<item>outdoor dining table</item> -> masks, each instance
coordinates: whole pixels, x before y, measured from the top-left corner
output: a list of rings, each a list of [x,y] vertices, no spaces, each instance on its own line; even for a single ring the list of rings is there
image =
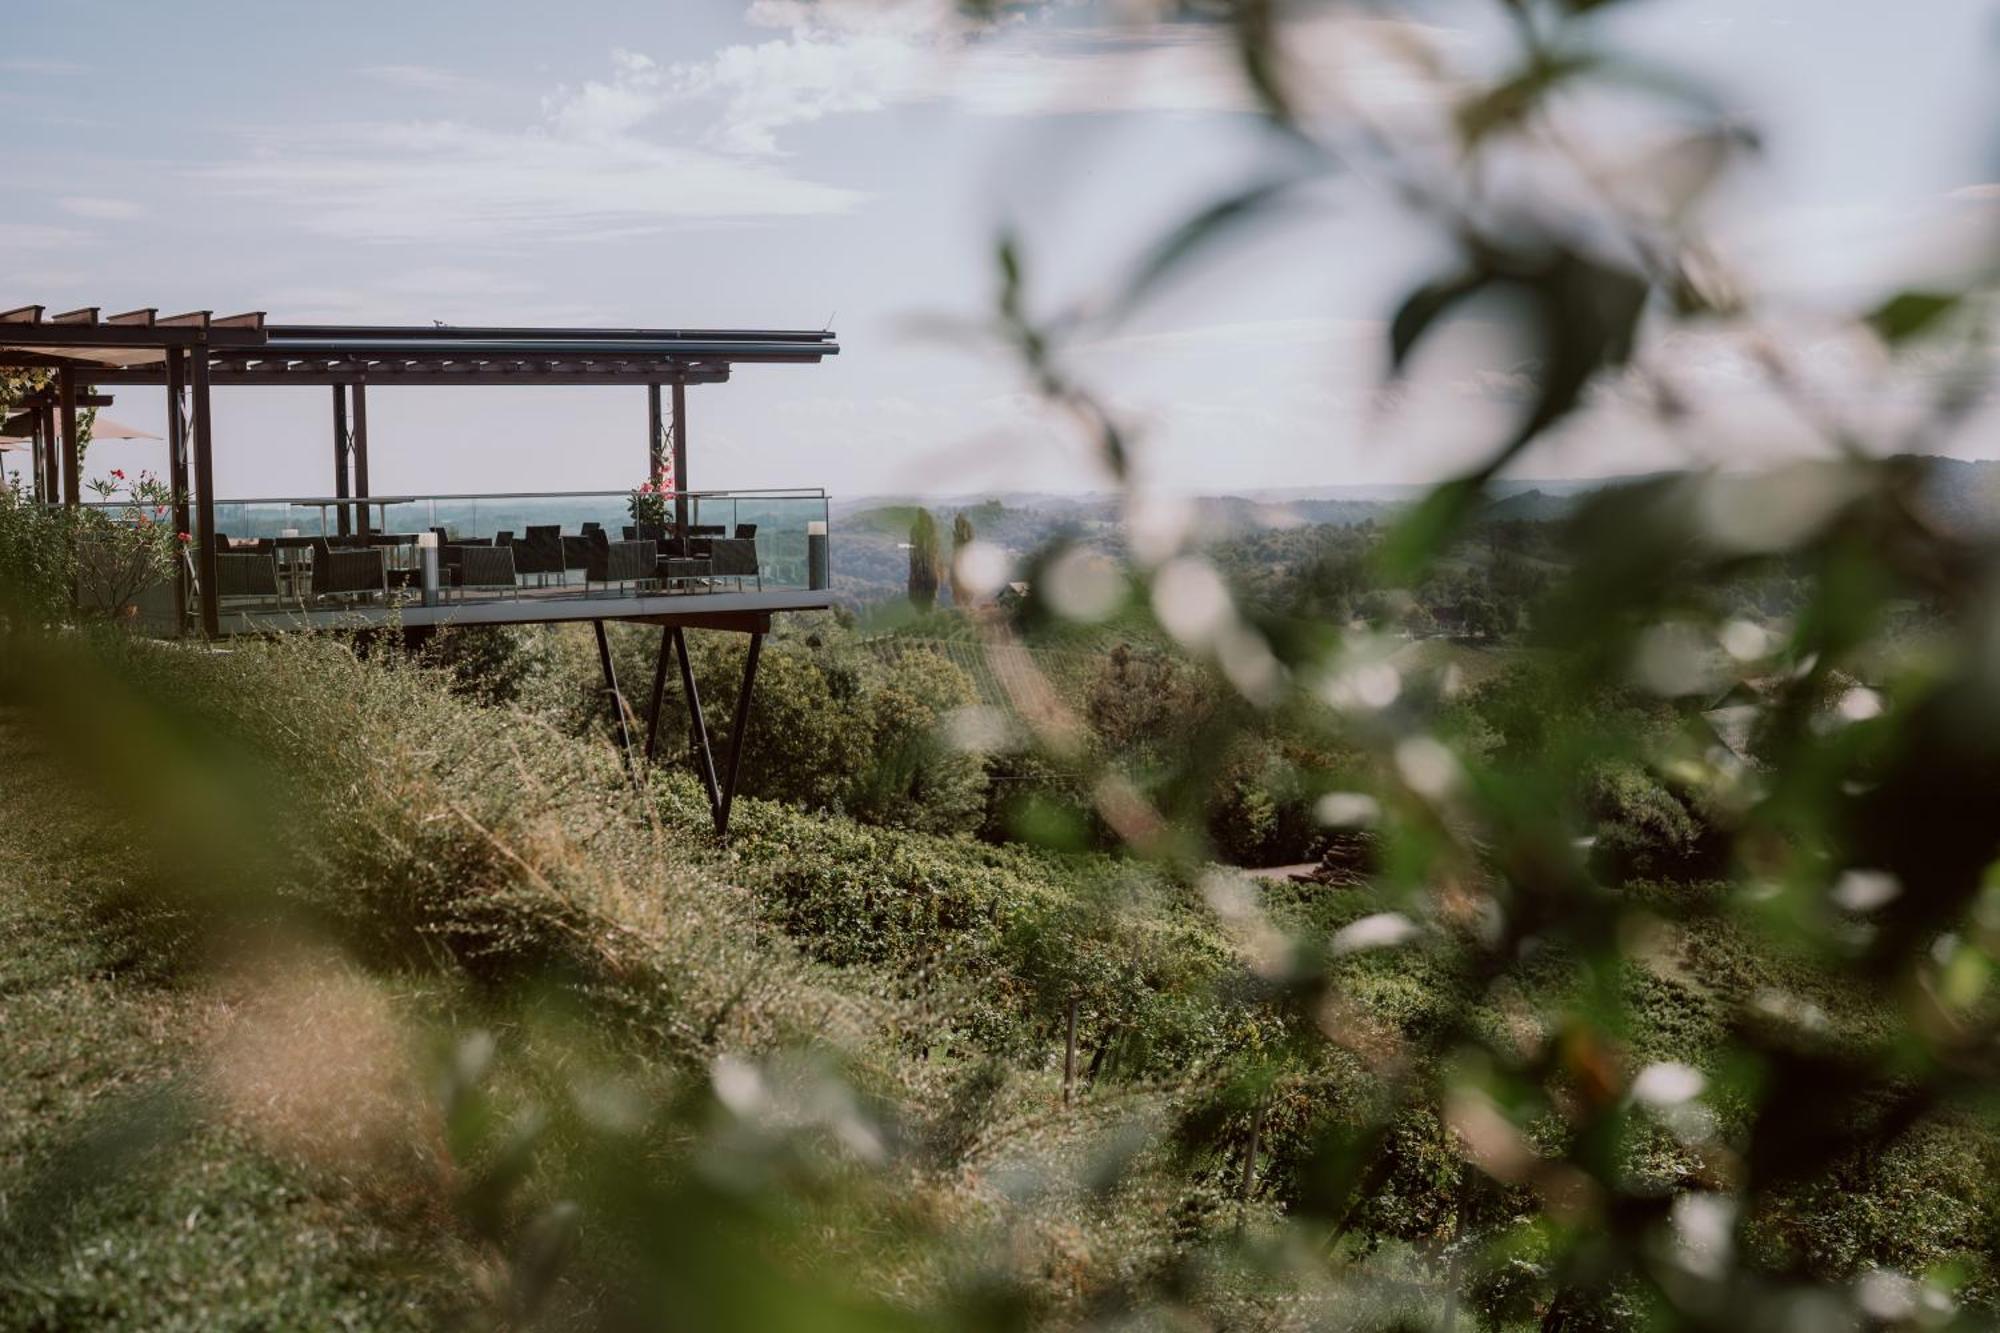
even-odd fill
[[[317,508],[319,512],[320,536],[328,536],[328,511],[352,507],[356,508],[375,507],[378,515],[378,528],[386,523],[388,505],[412,502],[416,497],[358,497],[292,500],[288,502],[303,508]]]

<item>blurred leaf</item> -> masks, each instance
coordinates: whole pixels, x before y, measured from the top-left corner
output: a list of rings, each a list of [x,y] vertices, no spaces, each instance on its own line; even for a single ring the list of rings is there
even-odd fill
[[[1435,487],[1420,503],[1393,527],[1379,555],[1385,581],[1395,585],[1413,578],[1449,541],[1476,509],[1491,473],[1484,471]]]
[[[1463,147],[1471,149],[1493,134],[1516,127],[1530,117],[1553,91],[1577,76],[1598,68],[1597,56],[1587,52],[1538,53],[1523,69],[1501,82],[1460,103],[1454,116]]]
[[[1019,318],[1022,306],[1023,274],[1018,239],[1010,229],[1002,232],[995,242],[995,259],[1001,275],[1000,307],[1003,315],[1013,321]]]
[[[1573,250],[1560,251],[1544,270],[1524,282],[1536,299],[1544,354],[1534,406],[1502,458],[1502,462],[1576,407],[1591,378],[1602,369],[1623,365],[1631,356],[1640,317],[1650,289],[1646,279],[1628,269],[1612,266]]]
[[[1238,58],[1247,82],[1270,121],[1282,127],[1291,127],[1296,117],[1282,77],[1282,54],[1276,0],[1233,0],[1232,31],[1236,39]]]
[[[1911,290],[1899,293],[1867,315],[1865,321],[1893,346],[1923,333],[1959,306],[1963,297],[1957,293]]]
[[[1392,374],[1400,373],[1413,349],[1434,323],[1454,305],[1477,292],[1487,284],[1491,275],[1483,272],[1473,271],[1435,280],[1417,288],[1406,297],[1393,318],[1389,330]]]
[[[1298,176],[1284,176],[1267,180],[1216,200],[1181,223],[1154,246],[1126,282],[1113,305],[1113,317],[1121,317],[1150,297],[1154,290],[1215,245],[1240,233],[1246,224],[1266,216],[1304,183]]]

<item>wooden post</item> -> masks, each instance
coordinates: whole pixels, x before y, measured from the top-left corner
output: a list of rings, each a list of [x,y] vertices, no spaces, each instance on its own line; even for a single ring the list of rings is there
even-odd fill
[[[672,448],[674,463],[675,485],[677,493],[675,516],[677,535],[685,542],[688,536],[689,506],[686,494],[689,487],[687,436],[686,386],[684,381],[677,380],[672,384],[671,401],[672,423]]]
[[[213,461],[209,355],[205,340],[195,344],[191,359],[192,414],[197,527],[195,541],[204,634],[213,639],[219,635],[219,617],[215,515],[215,482]]]
[[[345,499],[350,496],[350,439],[348,426],[347,385],[335,383],[332,387],[333,396],[334,460],[334,498]],[[352,517],[346,505],[335,505],[338,535],[346,536],[351,532]]]
[[[62,427],[61,472],[64,504],[75,508],[80,502],[80,466],[75,371],[67,365],[58,370],[58,390]]]
[[[192,537],[194,531],[190,507],[187,422],[183,412],[187,370],[183,352],[168,348],[166,355],[168,406],[168,484],[173,497],[173,518],[176,533],[187,533]],[[177,633],[185,631],[191,590],[187,560],[176,558],[175,580]]]
[[[39,481],[43,502],[52,505],[60,502],[58,453],[59,449],[55,410],[51,405],[40,409],[42,442],[42,473]]]
[[[62,473],[56,462],[56,453],[61,447],[56,442],[56,408],[47,405],[42,411],[42,475],[38,479],[42,485],[42,503],[47,504],[62,504]]]
[[[47,470],[47,442],[44,427],[45,414],[39,408],[31,410],[31,437],[30,478],[34,498],[37,503],[48,503]]]
[[[353,400],[353,443],[354,495],[364,500],[370,495],[368,436],[365,382],[357,382],[352,386]],[[370,531],[368,506],[364,503],[356,506],[356,532],[364,535]]]

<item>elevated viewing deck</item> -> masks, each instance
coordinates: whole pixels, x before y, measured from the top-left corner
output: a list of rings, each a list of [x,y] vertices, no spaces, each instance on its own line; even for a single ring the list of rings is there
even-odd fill
[[[763,617],[775,612],[829,608],[830,544],[827,497],[817,488],[687,493],[661,497],[659,521],[634,522],[627,492],[587,492],[271,498],[217,501],[215,508],[216,625],[222,636],[328,628],[513,624],[636,619],[659,624]],[[190,560],[189,610],[198,616],[207,591]],[[168,609],[156,598],[148,620]]]
[[[151,556],[131,579],[118,541],[99,541],[100,564],[78,563],[76,598],[147,632],[217,638],[316,629],[591,622],[620,745],[632,765],[651,760],[671,666],[677,662],[718,833],[727,828],[763,637],[776,613],[831,606],[827,495],[816,490],[691,491],[688,388],[728,384],[736,365],[812,366],[840,351],[831,329],[275,324],[256,311],[218,318],[205,309],[163,317],[152,307],[108,315],[93,305],[52,314],[39,304],[0,310],[0,366],[53,381],[0,425],[28,443],[32,493],[42,505],[86,506],[81,411],[111,404],[111,387],[165,390],[167,467],[159,489],[110,502],[114,526],[180,535],[185,557]],[[377,496],[370,485],[369,387],[557,386],[645,389],[646,421],[632,454],[634,491]],[[212,390],[226,385],[330,389],[331,495],[231,501],[218,495]],[[709,741],[684,632],[693,629],[746,633],[749,645],[728,748],[719,760]],[[643,757],[630,734],[635,714],[617,680],[604,622],[639,621],[661,629]],[[401,447],[428,450],[435,442],[419,437]]]

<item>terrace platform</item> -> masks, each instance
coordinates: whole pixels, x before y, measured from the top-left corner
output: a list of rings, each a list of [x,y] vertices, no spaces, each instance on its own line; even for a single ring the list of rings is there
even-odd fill
[[[179,533],[188,558],[162,582],[135,595],[119,576],[114,542],[100,569],[79,568],[77,595],[147,632],[216,638],[318,630],[591,622],[620,745],[635,775],[654,752],[668,677],[675,662],[693,724],[691,741],[719,834],[727,829],[763,638],[776,614],[831,606],[828,504],[823,490],[691,492],[687,389],[728,384],[737,365],[811,366],[840,351],[831,329],[273,324],[259,311],[218,318],[205,309],[163,317],[152,307],[107,315],[94,305],[51,314],[38,304],[0,310],[0,368],[47,373],[54,389],[5,422],[30,440],[32,489],[39,503],[85,507],[80,409],[110,403],[109,387],[160,387],[168,401],[166,496],[112,503],[114,524]],[[632,458],[638,492],[424,496],[378,496],[371,487],[368,389],[478,385],[644,389],[647,421]],[[212,389],[240,384],[330,390],[332,495],[273,500],[227,500],[217,494]],[[720,757],[711,745],[686,643],[688,628],[744,633],[749,645],[728,748]],[[643,759],[631,736],[636,715],[618,684],[604,621],[656,624],[661,631]]]
[[[219,628],[221,636],[266,635],[313,630],[439,627],[486,627],[544,623],[584,623],[607,620],[703,628],[749,629],[751,621],[778,613],[827,610],[834,604],[830,592],[801,590],[736,590],[583,594],[579,588],[526,588],[513,595],[480,594],[433,606],[416,603],[322,607],[220,608]]]

